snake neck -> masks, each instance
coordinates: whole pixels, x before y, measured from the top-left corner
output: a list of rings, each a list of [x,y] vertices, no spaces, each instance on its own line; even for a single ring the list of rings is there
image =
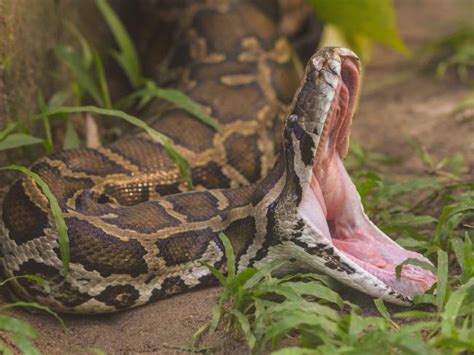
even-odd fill
[[[292,231],[299,232],[298,220],[294,217],[297,212],[296,206],[301,198],[301,188],[295,175],[289,168],[288,159],[293,159],[282,149],[276,160],[274,165],[270,172],[259,182],[236,191],[246,191],[247,195],[243,197],[240,204],[248,207],[248,216],[237,223],[242,228],[235,233],[235,221],[231,222],[224,232],[230,239],[236,255],[238,271],[273,258],[269,253],[272,247],[279,245],[292,238]],[[230,211],[227,218],[235,216],[235,212]]]

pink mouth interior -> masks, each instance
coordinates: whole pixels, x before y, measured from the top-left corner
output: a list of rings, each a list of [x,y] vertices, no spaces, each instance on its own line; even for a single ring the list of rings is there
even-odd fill
[[[373,224],[364,213],[358,193],[342,163],[342,157],[346,156],[348,145],[348,133],[350,126],[357,93],[359,77],[359,70],[351,59],[343,59],[341,74],[342,79],[338,86],[333,103],[320,140],[314,163],[311,188],[320,204],[316,209],[321,211],[326,219],[317,218],[319,229],[330,236],[335,247],[362,268],[393,289],[403,295],[411,297],[427,290],[436,282],[436,276],[429,271],[413,265],[404,265],[400,279],[396,278],[395,267],[408,258],[415,258],[429,263],[421,254],[404,249],[393,241]]]

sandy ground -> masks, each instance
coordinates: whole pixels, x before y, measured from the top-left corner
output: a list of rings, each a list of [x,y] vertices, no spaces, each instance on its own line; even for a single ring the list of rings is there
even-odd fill
[[[474,119],[458,120],[452,113],[453,109],[473,91],[453,80],[453,75],[443,80],[436,80],[432,74],[422,74],[418,68],[401,56],[385,48],[376,48],[371,64],[366,67],[362,92],[358,111],[354,120],[352,137],[366,148],[401,158],[403,163],[395,173],[402,175],[409,174],[424,174],[423,170],[405,137],[415,137],[436,158],[441,158],[461,152],[464,156],[471,174],[474,173]],[[219,293],[219,288],[214,288],[181,295],[136,309],[118,314],[92,317],[63,316],[68,328],[65,333],[55,320],[47,316],[31,314],[24,312],[14,312],[17,317],[28,321],[41,333],[37,345],[44,354],[91,353],[93,348],[100,349],[109,354],[171,354],[179,352],[174,347],[190,343],[192,334],[211,318],[211,309]],[[455,29],[460,18],[473,9],[474,1],[424,0],[404,0],[396,2],[397,15],[402,37],[412,49]],[[219,333],[206,341],[219,353],[245,354],[245,347]],[[368,298],[356,294],[357,299]]]

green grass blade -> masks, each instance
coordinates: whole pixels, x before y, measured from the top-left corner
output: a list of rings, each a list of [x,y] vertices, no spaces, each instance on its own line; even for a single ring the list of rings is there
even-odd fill
[[[303,328],[307,326],[318,329],[324,329],[329,332],[333,332],[337,330],[337,323],[323,316],[313,313],[302,312],[296,309],[287,314],[281,314],[281,319],[277,322],[274,323],[267,328],[266,337],[272,339],[272,343],[277,344],[281,338],[284,335],[295,330]]]
[[[268,310],[277,314],[282,313],[291,313],[295,310],[302,311],[309,314],[316,314],[319,316],[323,316],[333,321],[339,322],[341,317],[338,311],[329,306],[323,305],[317,302],[312,301],[308,301],[302,298],[291,301],[286,301],[279,304],[275,304],[271,306]]]
[[[465,215],[474,213],[474,199],[467,199],[457,203],[444,207],[438,219],[438,222],[436,228],[435,236],[437,244],[440,245],[448,236],[448,232],[456,226],[451,222],[460,215]],[[461,219],[457,218],[457,222],[460,222]]]
[[[393,313],[393,318],[425,318],[434,317],[434,314],[431,312],[415,310],[411,310],[411,311],[398,312],[394,314]]]
[[[103,106],[104,104],[101,96],[100,91],[96,84],[94,79],[78,55],[72,52],[67,50],[65,47],[60,45],[55,48],[55,53],[58,58],[66,64],[73,74],[79,85],[84,91],[92,97],[99,106]]]
[[[166,100],[175,104],[176,106],[181,108],[191,114],[197,118],[202,122],[211,127],[215,130],[219,130],[219,126],[218,122],[203,110],[202,106],[194,101],[189,97],[180,91],[175,89],[169,89],[154,87],[152,88],[146,88],[132,94],[132,97],[157,97]]]
[[[414,303],[417,304],[422,304],[426,303],[436,305],[436,298],[434,295],[430,294],[422,294],[420,295],[416,295],[414,298]]]
[[[321,352],[318,351],[314,349],[292,346],[290,347],[286,347],[277,351],[270,353],[273,355],[321,355]]]
[[[25,274],[26,275],[22,275],[14,276],[10,277],[0,282],[0,287],[4,286],[6,284],[11,281],[19,279],[27,279],[36,282],[38,285],[43,286],[47,286],[47,281],[40,277],[35,275]]]
[[[169,156],[177,166],[182,176],[187,183],[189,189],[192,189],[192,182],[189,164],[186,160],[175,148],[172,140],[165,135],[155,130],[149,126],[143,121],[137,117],[128,114],[122,111],[101,108],[93,106],[72,106],[70,107],[57,107],[51,108],[45,113],[48,115],[54,115],[60,113],[73,113],[88,112],[110,117],[115,117],[120,118],[144,130],[155,140],[164,146]]]
[[[273,261],[258,269],[249,279],[245,281],[244,286],[243,284],[244,289],[250,289],[256,287],[264,278],[268,278],[274,270],[284,265],[289,261],[285,260],[273,260]]]
[[[58,314],[47,307],[39,304],[38,303],[30,302],[19,301],[17,302],[11,303],[0,306],[0,310],[7,310],[13,308],[33,308],[47,313],[52,316],[60,323],[63,328],[67,327],[66,326],[64,322]]]
[[[414,178],[406,181],[391,183],[387,184],[384,188],[384,192],[387,198],[392,197],[396,197],[404,193],[412,193],[417,190],[440,189],[440,184],[436,179],[432,177],[422,177],[418,178]]]
[[[444,302],[446,298],[447,291],[448,275],[448,256],[446,252],[442,250],[439,250],[437,255],[438,257],[438,280],[436,292],[436,305],[439,312],[443,309]]]
[[[326,275],[311,273],[294,273],[290,274],[280,278],[280,280],[285,281],[291,281],[296,279],[299,280],[306,280],[317,281],[326,286],[331,288],[331,284],[333,287],[335,284],[333,279]]]
[[[14,122],[16,123],[8,123],[4,130],[0,131],[0,141],[1,141],[11,133],[19,126],[19,122]]]
[[[251,328],[249,321],[245,315],[239,311],[235,309],[231,309],[230,312],[237,320],[240,327],[247,342],[249,348],[252,350],[255,348],[256,343],[256,339],[254,334],[252,333]]]
[[[474,275],[474,265],[473,248],[472,241],[470,237],[468,232],[465,232],[464,247],[464,280],[470,280]]]
[[[127,59],[120,52],[116,51],[111,51],[111,55],[122,69],[125,73],[126,76],[130,83],[133,88],[139,88],[140,84],[143,80],[143,78],[135,73],[133,68],[130,68],[130,65]]]
[[[339,294],[327,287],[322,285],[318,282],[311,281],[313,282],[290,282],[283,284],[289,287],[301,295],[313,296],[318,298],[338,305],[340,309],[344,309],[344,304],[342,299]]]
[[[81,142],[77,132],[74,127],[72,123],[71,119],[68,119],[66,125],[66,132],[63,145],[63,149],[67,150],[68,149],[75,149],[80,148],[81,144]]]
[[[4,342],[0,339],[0,354],[7,355],[13,355],[13,353],[9,346]]]
[[[0,151],[12,149],[25,146],[37,144],[45,142],[44,140],[27,134],[21,133],[12,133],[0,142]]]
[[[15,338],[15,343],[21,351],[23,354],[32,355],[41,355],[41,354],[38,349],[34,346],[28,338],[22,335],[16,333]]]
[[[13,333],[15,336],[15,346],[17,346],[23,354],[34,355],[40,355],[39,351],[34,346],[29,339],[37,339],[37,333],[35,329],[28,323],[10,316],[0,315],[0,330]]]
[[[428,330],[433,330],[438,328],[439,326],[439,322],[432,320],[434,321],[421,321],[415,322],[412,324],[408,324],[403,327],[401,332],[407,334],[412,334],[425,331]]]
[[[220,304],[215,304],[212,309],[212,318],[211,323],[209,329],[210,334],[213,334],[217,328],[222,317],[222,309],[221,302],[218,303]]]
[[[172,140],[168,138],[165,142],[164,147],[167,153],[170,158],[177,166],[179,170],[181,175],[186,181],[188,189],[191,190],[193,189],[193,184],[192,180],[191,171],[188,161],[177,151]]]
[[[400,279],[402,271],[404,265],[412,265],[420,267],[426,270],[428,270],[436,274],[437,271],[435,267],[429,263],[415,258],[407,258],[407,259],[403,261],[403,262],[396,266],[395,270],[397,279]]]
[[[197,348],[197,346],[202,336],[208,331],[210,326],[210,322],[208,322],[196,330],[192,336],[192,341],[191,348],[192,350]]]
[[[436,219],[431,216],[419,216],[407,213],[400,216],[393,216],[391,221],[383,226],[386,232],[399,232],[404,230],[410,227],[418,227],[436,222]]]
[[[388,338],[397,349],[400,352],[392,352],[390,353],[399,354],[424,355],[431,355],[434,353],[432,348],[421,339],[411,334],[405,333],[401,333],[396,336],[391,336],[388,333]]]
[[[223,273],[219,270],[213,266],[206,262],[202,262],[203,265],[207,267],[214,277],[216,277],[221,285],[221,286],[225,287],[226,283],[226,279]]]
[[[220,234],[219,232],[219,237],[223,243],[225,255],[226,255],[228,276],[227,275],[228,280],[234,278],[236,274],[236,261],[234,251],[232,245],[230,241],[225,234],[221,232]]]
[[[28,323],[7,315],[0,315],[0,328],[4,331],[11,332],[17,334],[19,334],[33,338],[37,338],[37,333],[35,329]]]
[[[125,72],[132,86],[136,88],[140,85],[142,78],[139,59],[135,48],[131,39],[124,26],[109,4],[106,0],[96,0],[96,4],[106,21],[120,49],[120,52],[113,55]]]
[[[468,295],[468,288],[474,286],[474,279],[471,279],[470,281],[459,288],[453,292],[446,303],[444,310],[442,314],[442,322],[441,333],[449,337],[453,331],[455,327],[456,322],[456,318],[461,308],[462,304],[464,300]]]
[[[75,36],[78,41],[81,47],[82,55],[82,61],[84,64],[85,68],[89,69],[92,63],[93,59],[92,49],[90,44],[80,32],[74,24],[70,22],[66,22],[66,26],[69,31]]]
[[[93,58],[94,62],[100,90],[102,98],[102,102],[104,103],[104,107],[108,109],[112,109],[112,105],[109,91],[104,68],[102,60],[98,52],[94,50],[93,53]]]
[[[289,283],[279,284],[275,282],[269,282],[269,280],[265,280],[262,284],[258,286],[258,290],[260,294],[274,294],[282,296],[287,300],[294,303],[301,302],[305,299],[299,293],[289,286]]]
[[[46,139],[44,142],[44,146],[46,151],[48,154],[52,153],[54,149],[54,145],[52,136],[51,127],[48,116],[43,116],[41,117],[45,133]],[[39,100],[39,104],[40,112],[43,112],[47,107],[47,105],[42,95],[40,95]]]
[[[61,106],[65,105],[65,103],[71,100],[73,95],[73,93],[70,88],[65,88],[65,89],[58,91],[51,96],[48,101],[47,104],[48,107],[54,107]]]
[[[463,272],[465,272],[465,268],[464,247],[464,241],[457,237],[453,237],[450,241],[453,250],[456,257],[456,259]]]
[[[33,179],[47,198],[49,202],[58,234],[58,238],[60,253],[64,268],[64,276],[66,277],[69,270],[70,253],[69,240],[67,232],[67,227],[63,217],[61,209],[55,197],[47,184],[43,181],[39,175],[22,166],[14,165],[9,165],[4,167],[0,167],[0,170],[14,170],[19,171]]]
[[[379,312],[387,321],[392,322],[391,316],[390,315],[382,299],[374,299],[374,303],[376,307]]]

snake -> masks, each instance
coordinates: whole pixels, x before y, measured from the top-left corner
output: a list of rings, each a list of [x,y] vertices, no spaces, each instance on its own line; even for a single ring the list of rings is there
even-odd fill
[[[64,272],[56,226],[49,201],[39,186],[28,176],[21,177],[12,184],[4,198],[2,210],[1,265],[4,278],[13,278],[11,289],[18,298],[36,302],[63,313],[106,313],[128,309],[193,289],[217,284],[208,266],[226,271],[226,257],[220,232],[226,235],[234,250],[236,269],[240,272],[250,267],[260,268],[277,260],[285,261],[280,273],[302,270],[324,273],[345,285],[395,304],[410,305],[414,296],[427,290],[437,281],[434,274],[416,265],[405,265],[399,278],[395,276],[395,267],[409,257],[429,262],[424,256],[401,247],[372,223],[365,213],[358,193],[343,165],[348,149],[349,133],[360,87],[361,67],[358,57],[349,49],[330,47],[316,51],[303,71],[289,42],[279,34],[275,21],[251,2],[222,0],[199,1],[161,1],[159,28],[171,28],[172,32],[163,32],[154,39],[168,36],[168,49],[154,69],[167,84],[192,98],[220,124],[217,131],[178,106],[157,101],[142,110],[143,118],[154,128],[171,138],[180,154],[189,161],[195,189],[191,191],[164,147],[142,131],[133,132],[103,147],[66,150],[40,158],[30,167],[50,188],[58,202],[67,228],[70,246],[70,266],[68,274]],[[47,281],[47,288],[28,278],[14,278],[26,274],[39,276]]]

